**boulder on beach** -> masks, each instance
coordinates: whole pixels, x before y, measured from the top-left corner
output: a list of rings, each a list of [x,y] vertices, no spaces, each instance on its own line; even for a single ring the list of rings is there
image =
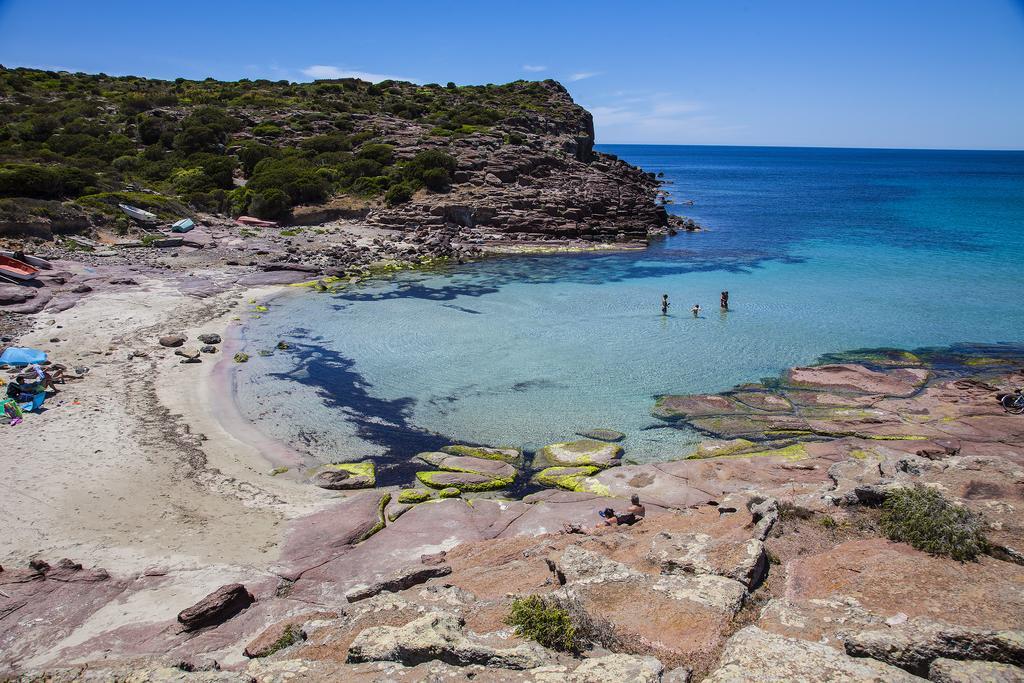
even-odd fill
[[[186,630],[190,631],[223,623],[251,605],[255,601],[252,595],[242,584],[236,583],[223,586],[214,591],[192,606],[183,610],[178,614],[177,619]]]
[[[331,490],[348,490],[370,488],[375,487],[375,466],[373,462],[365,461],[366,462],[329,464],[316,468],[311,478],[312,482],[318,487]]]
[[[180,347],[187,339],[186,335],[179,333],[173,333],[171,334],[165,335],[159,338],[159,345],[166,347]]]
[[[427,452],[418,454],[418,458],[442,471],[475,473],[494,477],[515,478],[517,469],[510,464],[501,460],[495,460],[459,455],[452,455],[442,452]]]
[[[198,335],[197,339],[204,344],[211,345],[220,344],[222,340],[220,335],[212,333],[208,334],[202,334]]]
[[[540,459],[555,466],[566,466],[573,467],[591,465],[602,469],[620,464],[620,459],[623,451],[622,447],[615,444],[589,439],[551,444],[540,449],[537,454]]]

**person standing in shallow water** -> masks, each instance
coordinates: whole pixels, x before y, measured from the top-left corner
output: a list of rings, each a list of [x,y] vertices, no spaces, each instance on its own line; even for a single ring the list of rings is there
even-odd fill
[[[667,294],[663,294],[661,305],[662,316],[667,316],[669,307],[670,305]]]
[[[701,311],[701,308],[699,304],[699,302],[698,304],[694,304],[694,305],[691,309],[694,318],[698,318]]]
[[[721,309],[728,310],[729,306],[729,293],[727,290],[721,292],[720,305]]]

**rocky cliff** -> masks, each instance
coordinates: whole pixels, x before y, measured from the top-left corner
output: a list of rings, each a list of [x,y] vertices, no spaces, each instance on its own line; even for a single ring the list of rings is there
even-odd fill
[[[137,205],[167,220],[186,214],[246,215],[307,224],[341,218],[358,219],[383,228],[443,233],[441,239],[637,241],[666,228],[669,216],[656,202],[657,184],[654,177],[612,156],[595,152],[593,119],[557,81],[525,82],[486,86],[424,85],[391,81],[373,84],[353,79],[299,83],[260,81],[173,81],[0,68],[0,108],[6,121],[0,127],[0,224],[25,225],[26,235],[44,237],[86,220],[130,234],[136,227],[116,208],[118,203]]]

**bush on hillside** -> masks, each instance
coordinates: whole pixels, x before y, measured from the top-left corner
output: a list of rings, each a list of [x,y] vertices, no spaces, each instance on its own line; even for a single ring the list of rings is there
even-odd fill
[[[414,185],[408,182],[400,182],[390,186],[385,194],[385,202],[390,206],[394,206],[409,201],[412,197],[416,189]]]
[[[899,489],[891,493],[883,504],[883,511],[880,523],[883,533],[893,541],[908,543],[915,548],[934,555],[947,556],[959,561],[972,560],[986,551],[988,544],[982,532],[984,522],[982,516],[961,505],[948,500],[936,489],[918,485],[911,488]]]
[[[289,196],[281,190],[272,188],[253,195],[248,209],[259,218],[274,220],[286,217],[290,213],[291,202]]]
[[[23,164],[14,164],[0,168],[0,196],[11,197],[25,197],[41,199],[54,199],[64,197],[77,197],[96,182],[96,177],[85,171],[70,166],[47,166]]]

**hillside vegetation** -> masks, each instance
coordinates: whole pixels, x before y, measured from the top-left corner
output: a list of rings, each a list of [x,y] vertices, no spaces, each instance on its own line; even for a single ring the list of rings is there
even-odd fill
[[[348,195],[394,206],[408,200],[417,190],[444,194],[456,181],[456,158],[446,150],[464,137],[486,137],[489,143],[507,146],[530,145],[526,131],[535,129],[538,118],[561,131],[587,130],[590,115],[575,105],[557,82],[517,82],[504,85],[462,86],[387,81],[377,84],[352,79],[298,83],[264,80],[229,82],[178,79],[170,81],[0,67],[0,215],[41,215],[70,207],[117,218],[116,203],[129,202],[168,217],[191,210],[236,215],[245,213],[271,219],[285,217],[296,205],[321,203],[336,195]],[[418,138],[398,147],[387,142],[386,131],[403,130],[403,121]]]

